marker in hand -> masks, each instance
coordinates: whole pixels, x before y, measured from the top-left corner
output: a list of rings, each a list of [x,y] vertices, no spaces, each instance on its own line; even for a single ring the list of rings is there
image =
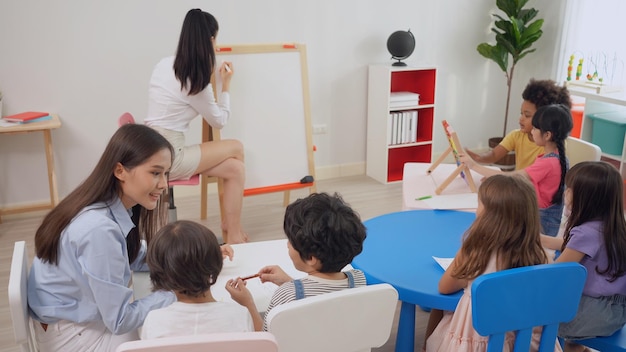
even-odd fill
[[[232,72],[232,71],[228,64],[224,62],[223,61],[225,69],[227,72]]]
[[[246,277],[240,278],[244,281],[254,278],[260,277],[260,274],[256,273],[258,274],[251,275]]]

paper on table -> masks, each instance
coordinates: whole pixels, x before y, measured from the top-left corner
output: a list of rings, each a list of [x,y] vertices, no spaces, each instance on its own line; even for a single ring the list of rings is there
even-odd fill
[[[478,204],[477,193],[463,193],[461,194],[457,194],[443,195],[433,196],[430,198],[422,200],[424,202],[430,207],[434,209],[473,209],[477,208]]]
[[[437,257],[433,256],[432,258],[445,270],[448,268],[454,259],[455,258],[445,258]]]

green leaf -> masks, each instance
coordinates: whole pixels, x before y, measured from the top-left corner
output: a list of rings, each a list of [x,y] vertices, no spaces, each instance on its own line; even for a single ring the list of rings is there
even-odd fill
[[[537,9],[532,8],[531,9],[527,9],[521,10],[517,17],[519,18],[526,24],[536,17],[538,13]]]
[[[508,51],[501,46],[497,44],[493,45],[486,43],[482,43],[477,46],[477,51],[484,57],[492,60],[497,63],[502,71],[506,72],[508,65]]]
[[[529,0],[496,0],[496,6],[505,13],[506,13],[508,17],[517,17],[520,11],[526,4]]]

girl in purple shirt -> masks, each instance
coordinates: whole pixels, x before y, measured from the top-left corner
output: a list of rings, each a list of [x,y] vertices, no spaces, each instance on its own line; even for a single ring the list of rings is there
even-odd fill
[[[623,192],[623,181],[620,173],[613,165],[601,161],[597,162],[583,162],[575,165],[566,175],[566,189],[564,195],[565,207],[570,211],[563,239],[542,237],[543,246],[563,251],[555,262],[579,262],[587,268],[587,278],[576,317],[572,321],[560,325],[559,336],[566,339],[565,351],[583,351],[586,347],[569,341],[602,336],[609,336],[623,327],[626,322],[626,256],[626,221],[624,215]]]

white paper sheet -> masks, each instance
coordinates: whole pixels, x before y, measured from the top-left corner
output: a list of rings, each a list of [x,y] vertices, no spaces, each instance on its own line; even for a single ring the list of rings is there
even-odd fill
[[[444,270],[445,271],[451,264],[454,259],[455,258],[445,258],[437,257],[433,256],[433,258]]]

